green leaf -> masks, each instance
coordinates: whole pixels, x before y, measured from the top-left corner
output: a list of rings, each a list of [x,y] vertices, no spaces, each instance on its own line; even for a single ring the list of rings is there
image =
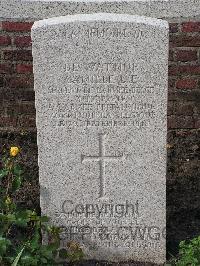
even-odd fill
[[[0,222],[5,222],[7,219],[7,215],[2,213],[0,213]]]
[[[22,227],[27,227],[27,225],[28,221],[20,218],[18,218],[15,223],[17,226]]]
[[[57,250],[59,247],[55,242],[54,244],[44,245],[41,246],[40,251],[41,256],[47,258],[45,259],[51,260],[55,258],[55,254],[54,254]]]
[[[49,221],[49,218],[46,216],[41,216],[40,218],[40,222],[45,223]]]
[[[35,249],[39,248],[40,244],[41,246],[40,239],[40,234],[38,228],[36,228],[35,232],[31,241],[30,242],[30,246],[32,250],[36,250]]]
[[[8,175],[8,170],[4,169],[0,170],[0,179],[1,179],[6,176]]]
[[[22,183],[22,179],[21,176],[15,176],[15,177],[12,184],[12,191],[15,191],[19,189]]]
[[[25,246],[23,246],[23,247],[19,253],[18,254],[11,266],[17,266],[18,263],[20,259],[25,248]]]
[[[28,223],[30,220],[29,215],[29,211],[27,210],[21,210],[17,212],[16,213],[16,225],[20,226],[21,227],[26,227]]]
[[[11,213],[7,214],[7,216],[6,217],[8,222],[12,223],[16,221],[16,218],[14,214],[9,214]]]
[[[68,254],[67,250],[63,248],[64,249],[60,249],[59,252],[59,257],[62,259],[67,259],[68,258]]]
[[[11,245],[11,244],[10,240],[2,237],[0,237],[0,255],[2,255],[6,253],[7,247]]]
[[[58,249],[59,246],[58,243],[52,243],[50,244],[42,247],[44,247],[44,252],[50,253],[53,252]]]
[[[41,258],[41,262],[44,264],[47,264],[48,262],[46,258]]]
[[[40,217],[40,215],[39,217],[35,211],[31,211],[29,214],[30,221],[34,221],[35,222],[39,221]]]
[[[23,174],[23,170],[21,169],[20,165],[15,165],[13,169],[13,171],[14,175],[21,176]]]
[[[23,265],[30,266],[37,266],[38,264],[38,260],[37,256],[35,256],[31,254],[26,254],[21,258],[21,263],[22,261]]]
[[[6,191],[7,190],[3,187],[0,187],[0,193],[5,193]]]

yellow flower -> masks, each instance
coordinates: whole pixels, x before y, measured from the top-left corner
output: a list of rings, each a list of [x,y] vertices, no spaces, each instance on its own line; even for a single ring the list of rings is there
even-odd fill
[[[18,155],[17,154],[19,153],[19,148],[17,147],[11,147],[10,150],[10,156],[14,157]]]
[[[10,205],[12,202],[11,198],[8,196],[7,197],[5,201],[6,205]]]

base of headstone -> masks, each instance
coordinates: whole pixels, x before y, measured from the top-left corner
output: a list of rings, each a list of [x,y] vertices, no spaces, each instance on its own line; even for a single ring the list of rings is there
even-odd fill
[[[72,265],[75,266],[163,266],[163,264],[158,264],[147,262],[139,262],[133,261],[121,262],[117,262],[119,263],[114,262],[100,261],[89,260],[87,261],[78,262]],[[69,266],[69,263],[67,263],[63,266]]]

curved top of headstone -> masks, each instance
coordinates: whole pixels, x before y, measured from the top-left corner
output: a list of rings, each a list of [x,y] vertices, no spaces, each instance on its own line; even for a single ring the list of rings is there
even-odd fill
[[[159,18],[164,18],[168,19],[175,18],[200,17],[200,0],[122,0],[54,0],[2,0],[0,4],[0,18],[9,19],[9,18],[20,19],[43,19],[52,17],[69,15],[83,13],[96,13],[100,12],[111,13],[126,13],[132,15],[138,15]]]
[[[159,19],[146,17],[142,16],[132,15],[123,14],[103,13],[95,13],[93,14],[81,14],[64,16],[46,19],[38,21],[35,22],[32,28],[32,30],[34,30],[41,27],[51,27],[49,26],[64,24],[73,22],[96,21],[103,21],[122,22],[134,22],[142,24],[147,24],[152,26],[159,27],[168,28],[168,24],[166,21]]]

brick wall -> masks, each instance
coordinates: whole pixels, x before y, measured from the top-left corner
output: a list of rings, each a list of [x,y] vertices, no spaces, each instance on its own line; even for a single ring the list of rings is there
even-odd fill
[[[173,254],[179,241],[183,239],[190,238],[196,235],[200,235],[200,165],[200,51],[200,22],[189,22],[185,21],[181,23],[170,23],[169,79],[168,126],[168,155],[167,178],[167,229],[168,251]],[[20,22],[2,21],[0,25],[0,109],[0,144],[5,143],[19,145],[24,147],[25,159],[25,163],[35,182],[26,186],[26,198],[22,192],[21,200],[27,202],[32,202],[34,206],[39,204],[37,159],[37,153],[33,83],[30,29],[33,22]]]
[[[1,103],[0,108],[1,112],[0,119],[0,129],[4,131],[17,130],[17,131],[24,130],[35,130],[35,117],[34,98],[33,83],[32,64],[31,41],[30,32],[32,23],[28,22],[1,22],[0,29],[0,54],[1,58],[0,65],[0,95]]]
[[[169,92],[168,125],[169,129],[196,129],[200,128],[200,116],[199,118],[200,110],[200,22],[185,22],[180,24],[174,23],[170,25],[170,32],[169,73]]]

